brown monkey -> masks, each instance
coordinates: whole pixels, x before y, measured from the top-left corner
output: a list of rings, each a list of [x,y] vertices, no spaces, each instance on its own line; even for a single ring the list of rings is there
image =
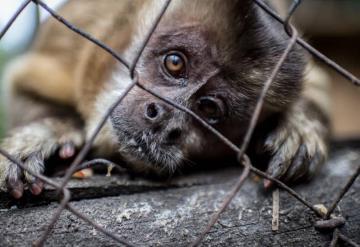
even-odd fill
[[[289,40],[282,27],[256,6],[252,0],[173,0],[142,55],[136,68],[139,79],[145,86],[193,110],[236,144],[240,144],[262,87],[282,54]],[[50,18],[42,27],[30,50],[11,64],[6,72],[5,81],[8,113],[11,129],[0,146],[25,163],[27,168],[37,173],[45,172],[44,161],[60,149],[63,156],[71,155],[71,149],[63,149],[69,144],[80,147],[92,132],[107,108],[119,97],[131,80],[127,69],[102,50],[57,22]],[[188,160],[209,159],[218,159],[235,156],[228,148],[185,113],[175,109],[138,88],[134,88],[112,114],[106,125],[94,143],[94,152],[100,156],[116,155],[123,158],[132,169],[143,172],[172,173]],[[327,152],[326,139],[328,132],[325,107],[326,96],[318,87],[314,87],[304,79],[306,60],[302,50],[297,46],[291,52],[268,93],[255,136],[248,151],[255,157],[266,155],[268,159],[267,173],[288,182],[306,178],[314,172],[324,160]],[[67,20],[96,37],[116,50],[128,61],[132,61],[164,2],[159,0],[76,0],[72,0],[63,6],[60,12]],[[22,196],[24,185],[28,186],[34,195],[42,191],[42,183],[1,156],[0,161],[0,186],[17,198]]]

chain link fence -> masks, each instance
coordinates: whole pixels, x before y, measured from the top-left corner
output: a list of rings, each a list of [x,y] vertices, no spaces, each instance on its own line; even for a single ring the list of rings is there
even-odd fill
[[[337,205],[355,181],[360,173],[360,165],[343,188],[339,189],[339,193],[334,202],[329,205],[326,213],[320,210],[302,196],[280,181],[271,177],[267,174],[253,166],[245,151],[249,143],[254,130],[268,90],[272,84],[276,76],[293,47],[297,44],[314,56],[314,58],[319,60],[336,71],[356,86],[360,86],[360,80],[345,69],[321,53],[301,38],[296,30],[290,23],[291,18],[301,2],[300,0],[293,1],[284,20],[279,17],[279,15],[262,0],[253,0],[256,5],[277,21],[283,24],[285,30],[290,38],[287,46],[268,79],[265,83],[255,108],[244,139],[240,147],[237,146],[210,125],[204,120],[189,109],[170,100],[165,95],[161,95],[145,86],[139,79],[135,69],[139,59],[163,16],[171,3],[171,0],[166,0],[161,10],[149,31],[133,61],[130,63],[126,61],[110,47],[96,39],[87,33],[73,25],[59,15],[44,2],[40,0],[25,0],[13,15],[0,33],[0,40],[11,27],[14,22],[24,9],[31,3],[35,4],[46,11],[54,18],[72,31],[98,46],[109,54],[128,69],[132,79],[132,82],[118,99],[106,112],[92,134],[68,169],[62,179],[62,183],[57,183],[52,179],[43,175],[35,174],[26,168],[23,163],[15,158],[5,150],[0,149],[0,154],[45,183],[57,189],[60,201],[57,209],[47,225],[41,237],[32,243],[35,246],[43,246],[46,240],[50,235],[55,224],[64,210],[67,210],[85,222],[104,234],[121,244],[128,246],[134,246],[125,240],[101,226],[88,216],[80,212],[69,203],[71,199],[71,193],[66,187],[73,174],[80,169],[91,166],[92,162],[83,162],[97,136],[105,124],[113,110],[119,105],[127,94],[135,87],[139,88],[165,102],[171,106],[190,115],[211,133],[217,137],[232,150],[237,154],[237,160],[244,168],[241,175],[231,191],[222,203],[219,209],[211,218],[208,224],[197,239],[193,240],[191,246],[196,246],[200,244],[205,236],[215,224],[251,173],[267,179],[271,181],[294,197],[318,216],[317,227],[332,226],[333,232],[333,238],[330,246],[336,246],[339,239],[345,242],[351,246],[360,246],[341,233],[338,227],[342,219],[330,217]],[[108,162],[105,161],[102,163],[107,166]]]

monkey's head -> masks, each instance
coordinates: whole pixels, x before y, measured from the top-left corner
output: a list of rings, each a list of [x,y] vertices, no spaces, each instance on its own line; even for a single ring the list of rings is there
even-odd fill
[[[282,27],[276,23],[264,13],[250,0],[174,0],[150,40],[140,59],[136,69],[140,83],[171,100],[192,110],[236,144],[240,143],[245,132],[262,87],[284,51],[289,40]],[[224,157],[232,153],[218,139],[186,113],[176,109],[139,88],[135,87],[124,99],[111,116],[111,122],[119,144],[121,153],[130,164],[159,171],[173,171],[180,165],[199,158],[211,159]],[[298,48],[294,48],[269,91],[262,114],[263,118],[277,112],[283,112],[298,96],[301,90],[301,81],[305,64],[303,56]],[[149,1],[138,14],[139,21],[135,26],[132,43],[125,53],[127,59],[132,59],[139,48],[164,1]],[[113,74],[112,84],[109,88],[113,94],[118,96],[130,81],[127,70],[118,67]]]

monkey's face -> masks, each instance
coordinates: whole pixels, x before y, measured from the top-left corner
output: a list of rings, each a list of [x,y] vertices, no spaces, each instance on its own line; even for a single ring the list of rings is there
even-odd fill
[[[181,21],[181,15],[175,17],[176,21],[166,19],[161,22],[142,55],[136,69],[140,84],[175,102],[190,109],[231,140],[237,144],[241,141],[261,89],[268,75],[263,71],[271,71],[281,52],[274,54],[274,50],[281,46],[282,39],[277,39],[266,33],[265,26],[263,37],[255,37],[259,32],[259,27],[248,27],[245,31],[243,23],[232,24],[221,21],[211,24],[198,21]],[[182,111],[176,109],[139,88],[135,87],[124,99],[111,116],[111,121],[119,142],[121,154],[133,165],[139,165],[145,168],[155,168],[155,170],[173,171],[180,165],[201,157],[210,159],[228,156],[231,151],[212,134],[192,118]],[[284,75],[280,76],[268,94],[276,98],[276,104],[271,105],[271,97],[267,106],[274,108],[279,107],[278,103],[285,105],[296,94],[281,84],[289,79]],[[125,83],[124,72],[118,71],[114,75],[115,83]],[[274,41],[273,47],[268,48],[268,40]],[[298,72],[291,75],[300,77],[302,67]],[[297,80],[289,87],[298,88]]]
[[[236,124],[237,119],[231,118],[231,99],[235,93],[221,73],[221,67],[218,61],[217,49],[209,40],[206,33],[199,32],[199,29],[191,26],[170,30],[160,30],[153,38],[144,52],[137,69],[140,83],[146,87],[175,102],[192,110],[210,124],[223,132],[229,132],[232,125]],[[148,167],[156,167],[169,171],[173,171],[180,165],[188,162],[201,156],[205,156],[209,158],[223,155],[229,151],[217,141],[215,137],[185,113],[172,107],[139,88],[134,88],[112,115],[112,124],[117,133],[123,156],[132,163]],[[238,135],[237,131],[231,131],[234,136]]]

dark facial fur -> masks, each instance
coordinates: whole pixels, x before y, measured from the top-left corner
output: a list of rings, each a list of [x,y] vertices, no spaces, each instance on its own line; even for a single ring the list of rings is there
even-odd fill
[[[145,86],[190,109],[206,120],[218,130],[238,145],[241,141],[246,130],[256,102],[264,83],[287,46],[288,38],[281,26],[276,24],[250,1],[241,0],[235,1],[199,1],[173,2],[174,6],[167,12],[151,39],[140,60],[137,69],[140,81]],[[229,155],[230,151],[211,134],[185,113],[175,109],[136,87],[124,100],[110,118],[118,138],[121,154],[131,163],[142,167],[164,171],[173,171],[180,165],[200,157],[217,158]],[[294,48],[282,68],[268,94],[263,112],[263,119],[275,113],[286,111],[298,97],[302,88],[301,84],[305,62],[298,48]],[[178,78],[171,76],[164,68],[164,58],[173,52],[180,53],[185,57],[186,67],[184,74]],[[199,102],[210,97],[210,108],[221,108],[221,112],[216,121],[212,121],[208,111],[204,110]],[[147,15],[145,11],[139,18]]]

